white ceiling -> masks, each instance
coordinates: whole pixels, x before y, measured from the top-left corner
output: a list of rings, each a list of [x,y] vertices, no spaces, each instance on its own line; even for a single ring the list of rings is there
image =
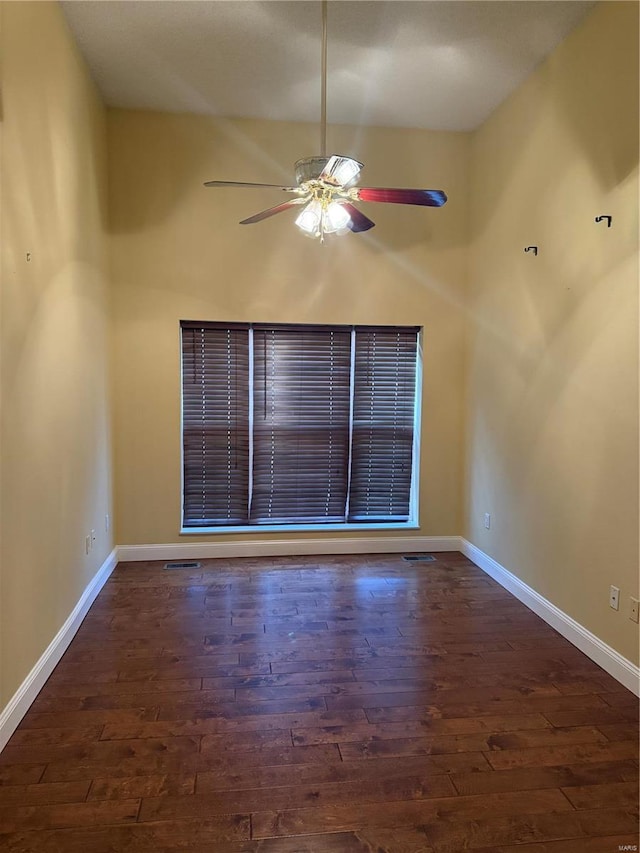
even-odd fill
[[[282,120],[319,121],[321,20],[321,3],[304,0],[113,0],[109,2],[63,1],[63,10],[108,105],[120,107]],[[562,0],[484,2],[480,0],[333,0],[328,6],[328,122],[335,123],[414,127],[447,130],[469,130],[479,126],[492,111],[578,23],[594,3]]]

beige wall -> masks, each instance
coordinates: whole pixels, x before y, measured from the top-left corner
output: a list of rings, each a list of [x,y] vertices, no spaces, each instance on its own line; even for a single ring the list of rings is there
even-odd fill
[[[523,580],[628,658],[638,661],[638,626],[629,620],[629,597],[638,592],[638,4],[602,3],[533,76],[504,103],[474,137],[472,153],[472,221],[470,293],[471,330],[469,346],[465,536]],[[621,587],[620,612],[608,608],[609,584]],[[613,227],[593,223],[600,213],[613,215]],[[531,243],[539,246],[538,258],[522,250]],[[491,512],[491,530],[484,529],[483,513]]]
[[[420,534],[459,534],[461,524],[464,299],[466,260],[469,135],[390,129],[330,128],[329,149],[354,155],[365,163],[364,182],[374,185],[422,186],[446,189],[451,201],[441,210],[370,204],[366,210],[378,225],[368,234],[343,236],[324,246],[303,236],[293,224],[294,214],[284,214],[254,226],[239,227],[238,220],[282,200],[270,190],[205,190],[203,180],[218,179],[290,183],[295,159],[318,152],[318,127],[310,125],[248,120],[218,121],[198,116],[122,111],[109,111],[109,137],[111,254],[114,294],[116,540],[121,544],[180,542],[180,409],[179,320],[184,319],[343,323],[424,324],[424,373]]]
[[[9,700],[71,612],[90,579],[112,548],[111,536],[105,532],[105,513],[110,512],[110,462],[107,399],[105,173],[105,114],[56,4],[7,2],[1,4],[2,88],[1,220],[2,224],[0,387],[1,428],[0,627],[1,647],[0,708]],[[84,536],[95,527],[98,539],[89,557],[84,554]]]

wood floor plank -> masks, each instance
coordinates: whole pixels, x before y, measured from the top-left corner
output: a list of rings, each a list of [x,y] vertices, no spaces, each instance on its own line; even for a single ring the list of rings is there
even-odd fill
[[[433,685],[430,690],[391,692],[371,692],[352,695],[334,695],[326,696],[327,707],[331,710],[341,710],[357,708],[388,707],[396,707],[408,705],[442,705],[455,704],[464,705],[465,701],[471,704],[490,702],[496,703],[511,700],[522,701],[525,695],[532,698],[561,696],[560,692],[554,686],[542,685],[538,688],[529,687],[524,690],[514,687],[477,687],[446,689]],[[520,706],[525,713],[528,707],[526,703]]]
[[[198,753],[200,748],[200,737],[180,737],[173,738],[124,740],[109,742],[99,741],[92,743],[41,745],[17,745],[9,744],[0,755],[0,763],[12,764],[39,761],[46,763],[52,763],[60,761],[101,762],[105,767],[116,764],[122,760],[136,758],[142,765],[146,759],[159,755],[173,754],[183,756]]]
[[[249,790],[257,787],[269,789],[293,784],[301,786],[337,782],[361,783],[371,779],[384,780],[404,779],[408,776],[427,774],[431,777],[459,772],[478,773],[489,771],[490,767],[481,753],[464,753],[433,756],[411,756],[398,758],[371,759],[367,761],[341,761],[337,755],[336,760],[314,765],[306,764],[273,766],[275,765],[245,767],[231,766],[223,771],[197,773],[196,790],[209,792],[229,790]]]
[[[136,821],[140,806],[140,799],[124,799],[116,802],[43,804],[23,806],[0,806],[0,826],[3,832],[9,833],[24,829],[28,830],[61,828],[92,825],[114,825]]]
[[[385,755],[427,754],[436,753],[476,751],[490,752],[507,750],[512,753],[519,749],[525,752],[543,745],[553,747],[566,744],[588,744],[605,742],[605,737],[596,729],[589,726],[563,730],[557,729],[529,730],[493,734],[477,733],[454,735],[440,735],[391,739],[382,739],[341,743],[340,750],[344,760]]]
[[[597,807],[624,808],[631,809],[638,806],[638,781],[628,782],[613,782],[607,783],[603,781],[592,785],[578,786],[562,789],[569,800],[576,809],[593,809]]]
[[[357,838],[362,847],[363,853],[434,853],[431,847],[426,845],[426,837],[422,827],[399,828],[387,829],[379,827],[359,829],[350,834]],[[322,839],[327,836],[315,836],[318,846],[310,849],[309,853],[314,853],[322,851]],[[281,843],[282,839],[273,839],[274,844]],[[279,852],[279,848],[273,847],[274,853]]]
[[[0,786],[0,807],[12,805],[24,806],[37,805],[50,805],[64,803],[73,803],[82,802],[86,799],[91,783],[89,779],[75,782],[45,783],[28,785]]]
[[[395,666],[399,667],[421,667],[423,671],[433,666],[437,663],[442,665],[457,666],[467,661],[477,660],[478,656],[450,654],[406,655],[398,654],[389,661],[389,656],[382,660],[371,650],[354,653],[348,657],[333,659],[328,654],[320,659],[281,661],[271,662],[271,669],[274,674],[292,673],[317,671],[352,670],[358,679],[361,674],[364,680],[369,680],[365,676],[374,677],[373,673],[378,671],[383,667]]]
[[[527,715],[498,717],[435,719],[403,722],[373,723],[369,722],[340,724],[318,727],[292,727],[293,743],[299,745],[315,743],[364,742],[442,734],[470,734],[486,732],[494,733],[535,729],[551,729],[544,717],[533,714]],[[351,713],[344,710],[344,714]]]
[[[195,821],[167,821],[152,823],[138,823],[126,826],[106,826],[35,832],[22,830],[0,836],[4,849],[13,853],[91,853],[113,853],[117,851],[134,851],[142,853],[157,853],[162,849],[174,851],[185,850],[185,838],[193,845],[201,844],[204,849],[211,851],[223,850],[226,843],[250,838],[250,815],[230,815]]]
[[[253,675],[228,679],[208,678],[203,678],[203,689],[231,686],[237,690],[237,696],[239,700],[258,698],[261,696],[254,696],[251,691],[269,687],[278,688],[283,687],[304,688],[312,686],[314,693],[321,688],[319,695],[323,695],[336,684],[344,684],[355,683],[354,673],[350,670],[334,670],[330,672],[316,671],[284,674]],[[291,693],[295,694],[296,690],[283,692],[282,698],[290,698]],[[274,698],[278,698],[280,691],[274,691]],[[304,689],[297,692],[305,694]]]
[[[143,799],[139,821],[154,820],[196,818],[214,814],[235,813],[243,808],[252,812],[297,809],[312,806],[316,808],[343,804],[347,797],[351,803],[381,803],[385,805],[392,801],[422,800],[455,796],[455,791],[447,775],[433,776],[408,776],[404,779],[368,780],[357,783],[352,781],[346,782],[264,788],[255,788],[239,791],[219,791],[214,798],[207,792],[188,797],[159,797]]]
[[[106,800],[117,800],[148,797],[187,795],[195,793],[196,772],[190,774],[186,773],[165,774],[144,776],[95,778],[92,781],[86,797],[87,801]]]
[[[261,731],[215,734],[207,734],[202,736],[201,741],[200,753],[204,755],[213,754],[220,755],[230,752],[253,752],[260,753],[267,749],[274,749],[282,747],[289,749],[292,745],[291,731],[287,729],[278,729],[265,732]]]
[[[485,815],[472,820],[458,820],[454,817],[431,822],[424,826],[427,841],[437,853],[457,853],[463,849],[491,851],[502,850],[503,846],[518,853],[529,848],[530,853],[539,853],[537,845],[558,842],[556,850],[567,851],[569,842],[576,843],[575,849],[582,851],[586,840],[590,835],[608,835],[633,831],[638,819],[623,809],[601,810],[579,813],[572,811],[556,814],[550,813],[502,815]]]
[[[621,691],[623,692],[609,693],[604,693],[600,696],[606,703],[615,708],[622,708],[620,707],[632,708],[637,714],[638,708],[638,699],[634,694],[629,691]]]
[[[448,551],[424,567],[392,554],[202,560],[199,569],[166,570],[157,562],[120,563],[106,583],[68,649],[0,757],[0,849],[20,853],[360,853],[605,853],[638,837],[638,699],[460,554]]]
[[[473,641],[461,641],[459,636],[444,642],[438,642],[432,641],[428,643],[419,642],[398,638],[391,644],[386,645],[384,641],[376,640],[370,642],[369,646],[378,658],[391,657],[402,654],[420,655],[424,654],[443,655],[449,654],[478,655],[485,651],[494,651],[507,650],[511,647],[505,639],[484,640],[477,638]]]
[[[632,708],[618,709],[611,708],[603,703],[602,705],[564,710],[557,710],[549,709],[542,712],[548,721],[554,726],[560,727],[590,725],[598,726],[608,739],[621,739],[609,735],[617,733],[617,727],[613,727],[607,732],[606,727],[612,724],[625,723],[635,723],[636,733],[638,729],[636,714]]]
[[[631,851],[638,849],[638,837],[636,833],[625,835],[594,837],[545,842],[512,846],[505,846],[477,851],[477,853],[610,853],[610,851]]]
[[[243,732],[266,732],[285,729],[290,731],[301,726],[321,727],[326,725],[339,726],[347,726],[354,723],[367,723],[366,717],[362,708],[351,711],[338,712],[306,711],[295,713],[265,714],[255,716],[245,715],[230,718],[219,716],[213,716],[202,719],[196,718],[189,719],[161,720],[147,723],[137,722],[109,725],[105,725],[101,739],[155,738],[210,734],[221,735]]]
[[[120,665],[117,674],[117,681],[141,681],[207,679],[214,683],[206,685],[210,690],[219,687],[235,687],[233,680],[253,676],[266,676],[272,674],[268,664],[249,666],[242,666],[238,664],[220,664],[217,659],[211,656],[194,656],[189,660],[172,660],[166,659],[155,662],[153,666],[148,665],[140,666]]]
[[[48,746],[95,742],[100,739],[104,726],[99,724],[88,725],[66,726],[61,727],[55,726],[34,729],[26,727],[20,727],[14,734],[12,738],[12,747],[23,746],[34,747],[40,745]]]
[[[559,790],[546,790],[537,792],[493,794],[477,796],[461,796],[442,799],[389,802],[382,808],[375,804],[354,804],[276,811],[259,812],[252,815],[252,831],[256,838],[341,830],[382,826],[389,828],[417,825],[424,826],[436,821],[456,816],[459,820],[484,811],[497,816],[519,814],[529,815],[571,811],[571,806]]]
[[[42,690],[42,696],[49,697],[63,696],[68,697],[107,696],[117,694],[127,694],[134,693],[141,688],[133,682],[95,682],[80,683],[53,685],[48,682]],[[161,679],[154,687],[155,692],[179,692],[200,690],[202,686],[202,678]],[[234,699],[233,690],[217,691],[219,699]]]
[[[488,716],[540,713],[550,720],[550,713],[574,708],[583,709],[610,709],[599,696],[585,695],[574,697],[556,695],[539,697],[535,696],[506,699],[491,694],[481,701],[479,697],[469,697],[474,700],[466,703],[460,701],[459,693],[452,696],[448,691],[439,693],[434,699],[434,704],[428,704],[380,707],[366,707],[365,712],[370,722],[397,722],[402,721],[441,718],[472,718]],[[578,720],[575,725],[584,724]],[[570,719],[567,725],[573,725]]]
[[[532,790],[544,788],[564,788],[568,786],[595,785],[613,782],[633,782],[638,783],[638,769],[633,761],[610,762],[543,767],[521,768],[510,770],[502,770],[481,774],[471,772],[451,774],[451,779],[459,794],[492,793],[503,791]]]
[[[638,721],[633,722],[605,724],[598,724],[599,731],[610,741],[637,741],[639,732]]]
[[[221,703],[217,704],[209,699],[205,690],[198,694],[189,694],[186,698],[179,696],[163,699],[158,714],[158,720],[195,719],[204,719],[208,717],[230,719],[239,719],[259,715],[272,716],[279,713],[295,713],[319,711],[326,711],[327,707],[323,696],[256,702],[249,702],[237,701],[230,703]]]
[[[148,757],[142,764],[137,757],[125,758],[114,764],[106,767],[101,761],[62,760],[51,762],[47,765],[42,782],[60,782],[102,778],[106,776],[110,778],[120,778],[138,776],[158,776],[183,773],[195,773],[199,770],[214,769],[208,767],[205,762],[201,761],[198,755],[184,757],[174,753],[164,754],[160,753],[152,757]]]
[[[37,783],[41,780],[46,768],[46,763],[37,764],[21,763],[19,764],[0,766],[0,786],[11,785],[27,785]]]
[[[225,773],[237,766],[239,761],[258,767],[265,766],[332,763],[340,760],[340,755],[336,744],[327,744],[296,747],[291,746],[271,747],[263,747],[253,750],[230,750],[226,752],[219,751],[213,744],[209,743],[209,749],[202,752],[199,758],[198,765],[202,770],[209,769],[215,769]]]
[[[78,711],[54,712],[45,713],[32,711],[21,722],[19,730],[32,732],[39,729],[62,728],[68,728],[85,725],[93,725],[98,726],[103,730],[105,726],[113,725],[118,726],[141,724],[146,721],[152,721],[156,719],[159,708],[152,706],[147,707],[127,709],[93,710],[86,709]]]
[[[494,769],[506,769],[516,767],[525,767],[613,761],[637,760],[638,750],[637,744],[627,741],[613,743],[607,742],[583,743],[567,746],[551,746],[523,749],[511,749],[498,752],[486,753],[487,759]]]
[[[404,830],[360,830],[353,832],[326,833],[294,837],[289,839],[283,838],[262,839],[226,845],[224,853],[433,853],[432,849],[427,847],[424,832],[417,828]],[[191,853],[213,853],[208,849],[189,849]],[[159,853],[168,853],[168,851],[159,851]]]

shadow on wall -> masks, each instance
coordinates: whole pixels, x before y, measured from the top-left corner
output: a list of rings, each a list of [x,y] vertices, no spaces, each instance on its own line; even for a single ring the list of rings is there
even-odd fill
[[[548,66],[549,90],[555,108],[563,117],[564,122],[588,158],[593,174],[599,179],[601,191],[608,192],[623,182],[638,166],[638,107],[639,95],[638,72],[638,4],[624,2],[624,13],[630,19],[627,27],[620,26],[610,34],[611,18],[606,19],[600,35],[603,42],[609,48],[590,55],[587,61],[575,62],[567,67],[563,57],[552,56]]]
[[[510,206],[515,217],[521,217],[529,230],[533,215],[540,221],[548,208],[548,194],[557,190],[557,173],[552,175],[554,162],[552,149],[542,161],[539,147],[550,123],[563,128],[565,137],[573,141],[576,161],[582,156],[603,195],[613,190],[633,174],[639,163],[638,112],[638,6],[634,3],[611,3],[604,6],[618,6],[617,20],[607,13],[598,36],[599,50],[586,54],[584,44],[573,40],[581,35],[580,29],[547,60],[509,101],[509,125],[503,127],[504,146],[494,154],[500,163],[501,179],[490,184],[483,182],[483,206],[487,217],[472,217],[471,235],[474,239],[482,234],[484,225],[503,204]],[[517,173],[526,162],[529,171],[539,171],[535,181],[537,191],[528,198],[522,198]],[[501,121],[505,111],[502,106],[489,122]],[[611,11],[596,8],[592,15]],[[587,18],[587,25],[594,27],[595,22]],[[483,131],[480,127],[480,144]]]
[[[170,218],[174,211],[180,208],[183,200],[196,189],[215,204],[217,190],[205,190],[203,181],[216,179],[290,184],[292,167],[284,164],[287,152],[280,156],[270,152],[270,146],[250,137],[235,121],[222,118],[148,112],[142,125],[143,143],[153,146],[153,156],[145,159],[138,156],[128,157],[116,151],[117,174],[113,162],[113,150],[119,143],[119,118],[117,110],[109,114],[110,153],[112,160],[111,185],[125,186],[133,192],[112,191],[110,199],[110,233],[115,234],[143,231]],[[255,192],[259,210],[266,191],[248,191],[245,198],[249,203]],[[243,155],[243,173],[239,174],[238,155]],[[226,200],[221,193],[217,200],[223,204]],[[158,163],[162,164],[162,174],[157,173]],[[278,195],[273,204],[282,200]],[[233,163],[228,159],[233,151]]]

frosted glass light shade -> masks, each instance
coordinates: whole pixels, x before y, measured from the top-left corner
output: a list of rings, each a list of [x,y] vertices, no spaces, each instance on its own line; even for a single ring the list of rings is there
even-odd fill
[[[338,155],[333,155],[329,160],[325,169],[336,183],[341,186],[347,186],[359,173],[362,167],[361,163],[351,158],[345,157]]]
[[[351,223],[351,218],[343,205],[334,201],[329,204],[325,212],[323,230],[327,233],[333,233],[345,229]]]
[[[309,234],[315,234],[320,232],[320,228],[322,217],[322,205],[316,198],[305,206],[295,221],[299,228]]]

